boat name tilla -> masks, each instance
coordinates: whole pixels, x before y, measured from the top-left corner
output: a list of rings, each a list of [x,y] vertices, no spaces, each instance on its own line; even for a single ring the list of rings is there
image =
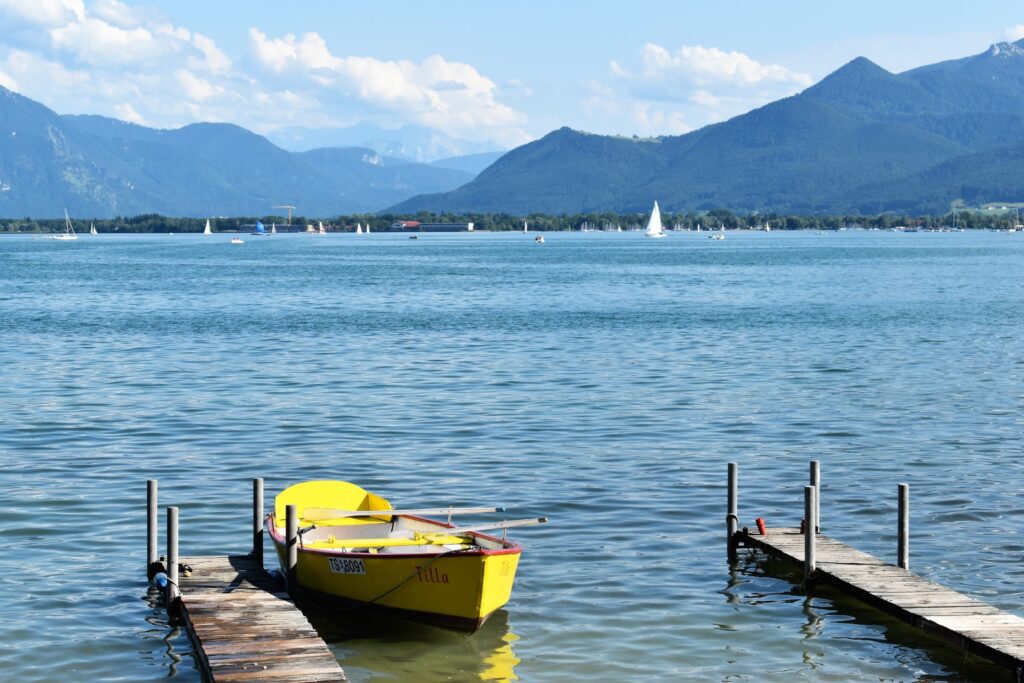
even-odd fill
[[[447,572],[439,572],[437,568],[431,567],[424,567],[416,566],[417,574],[419,582],[426,583],[434,583],[449,584],[449,577]]]

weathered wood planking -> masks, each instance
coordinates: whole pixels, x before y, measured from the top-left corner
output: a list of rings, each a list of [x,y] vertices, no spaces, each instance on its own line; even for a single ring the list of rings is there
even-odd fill
[[[1007,667],[1016,673],[1018,680],[1024,679],[1024,619],[978,601],[825,536],[817,535],[817,568],[814,578],[838,587],[847,593],[919,629],[947,640],[965,650]],[[799,529],[793,528],[768,529],[767,536],[736,534],[734,538],[739,546],[758,549],[769,554],[804,565],[804,538]]]
[[[336,659],[302,613],[255,559],[247,556],[189,558],[182,561],[193,568],[192,575],[180,577],[182,615],[194,643],[205,676],[213,682],[264,682],[268,681],[342,683],[348,680]]]

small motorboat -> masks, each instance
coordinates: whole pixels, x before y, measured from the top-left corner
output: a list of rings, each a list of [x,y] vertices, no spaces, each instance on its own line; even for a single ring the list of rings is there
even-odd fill
[[[230,240],[231,244],[244,244],[244,240],[240,237],[234,237]]]
[[[544,244],[545,242],[544,237],[541,235],[537,235],[534,240],[536,244]]]
[[[319,605],[366,606],[387,610],[410,619],[469,632],[477,631],[490,615],[509,601],[522,546],[504,537],[505,529],[548,521],[544,518],[455,527],[450,523],[453,515],[498,512],[502,508],[475,508],[393,509],[387,500],[346,481],[320,480],[292,485],[277,495],[273,514],[267,516],[266,526],[276,548],[283,572],[287,573],[287,506],[295,505],[298,544],[294,592],[299,600],[309,600]],[[448,522],[429,519],[426,514],[446,515]],[[501,529],[502,538],[480,532]]]
[[[418,236],[416,235],[412,235],[408,237],[411,240],[418,240]]]

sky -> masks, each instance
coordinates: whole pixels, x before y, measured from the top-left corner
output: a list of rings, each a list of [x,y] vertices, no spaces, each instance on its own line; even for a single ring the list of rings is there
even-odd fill
[[[462,1],[228,0],[0,0],[0,83],[63,114],[99,114],[150,126],[171,128],[199,121],[228,121],[265,134],[289,125],[320,129],[370,123],[387,128],[411,124],[437,130],[456,138],[511,148],[564,126],[596,133],[649,136],[683,133],[748,111],[770,101],[799,92],[857,56],[864,56],[894,72],[981,52],[994,42],[1024,38],[1024,5],[1018,0],[988,0],[982,3],[940,0],[860,0],[854,3],[816,0],[648,1],[519,0],[506,3]]]

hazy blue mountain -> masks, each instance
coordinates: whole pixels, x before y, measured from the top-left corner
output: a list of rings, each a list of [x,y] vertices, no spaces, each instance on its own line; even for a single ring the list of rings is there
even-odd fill
[[[855,59],[801,93],[686,135],[647,139],[600,136],[562,129],[505,154],[472,182],[449,192],[414,197],[393,207],[393,211],[504,211],[513,213],[646,210],[656,198],[670,211],[718,208],[812,212],[867,210],[939,211],[951,201],[1011,193],[992,201],[1024,200],[1024,194],[1007,178],[1024,175],[1019,156],[1012,153],[978,154],[1024,141],[1024,42],[995,44],[985,53],[893,74],[864,58]]]
[[[351,126],[317,129],[298,126],[283,127],[268,133],[267,137],[283,148],[294,151],[303,151],[323,147],[351,147],[370,148],[382,154],[424,163],[446,158],[488,152],[503,151],[493,143],[473,141],[453,137],[435,129],[408,124],[396,129],[386,129],[370,123],[359,123]]]
[[[374,212],[395,202],[392,198],[398,196],[404,198],[418,192],[442,192],[459,186],[473,180],[474,174],[459,170],[435,167],[382,155],[369,148],[321,148],[295,154],[304,163],[331,178],[338,187],[339,196],[344,198],[346,205],[362,207],[357,211]]]
[[[505,154],[505,151],[496,151],[492,152],[485,152],[445,158],[430,162],[431,166],[439,168],[446,168],[464,171],[475,176],[484,170]]]
[[[67,208],[73,215],[96,218],[149,213],[172,215],[262,215],[270,212],[275,204],[294,204],[302,214],[315,215],[375,211],[418,193],[444,191],[457,187],[474,177],[463,171],[429,166],[377,154],[372,150],[315,150],[303,153],[287,152],[261,136],[231,124],[200,123],[173,130],[153,129],[99,116],[59,116],[41,104],[0,87],[0,217],[57,217]]]

